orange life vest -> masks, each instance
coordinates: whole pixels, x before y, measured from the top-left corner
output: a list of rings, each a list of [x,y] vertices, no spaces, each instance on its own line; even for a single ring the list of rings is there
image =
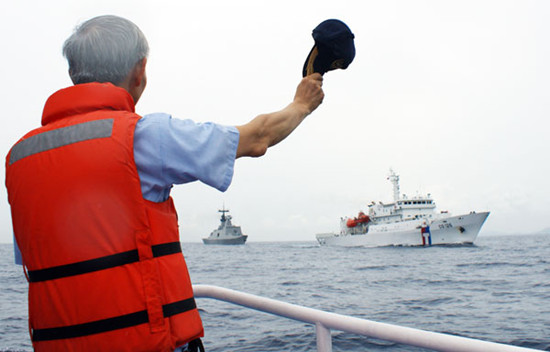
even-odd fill
[[[135,126],[140,117],[134,113],[134,101],[126,91],[110,84],[91,83],[70,87],[57,92],[49,98],[45,105],[41,128],[31,131],[12,148],[6,159],[6,181],[15,235],[27,269],[29,281],[29,319],[33,346],[38,351],[172,351],[176,347],[204,335],[202,325],[195,303],[190,279],[179,241],[177,215],[171,198],[161,203],[149,202],[142,197],[140,182],[133,155],[133,139]]]

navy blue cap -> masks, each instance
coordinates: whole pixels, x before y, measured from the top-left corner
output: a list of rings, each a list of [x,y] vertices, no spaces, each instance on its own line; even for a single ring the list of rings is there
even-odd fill
[[[312,73],[317,72],[322,75],[330,70],[339,69],[346,69],[353,60],[355,56],[354,35],[345,23],[336,19],[328,19],[319,24],[313,31],[312,35],[316,43],[311,50],[304,64],[303,73],[304,77]]]

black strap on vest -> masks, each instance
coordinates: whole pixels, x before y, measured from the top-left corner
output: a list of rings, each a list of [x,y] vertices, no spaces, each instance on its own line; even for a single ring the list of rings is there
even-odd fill
[[[187,345],[187,348],[183,351],[186,352],[205,352],[205,350],[201,339],[199,338],[189,342]]]
[[[38,282],[56,279],[93,272],[133,263],[138,262],[139,258],[138,249],[128,251],[89,260],[37,270],[28,270],[28,276],[29,282]],[[181,246],[180,242],[173,242],[169,243],[165,243],[152,246],[153,257],[159,257],[182,252]]]
[[[74,325],[53,328],[37,329],[32,329],[32,341],[43,341],[72,338],[85,336],[144,324],[149,322],[147,311],[143,310],[138,312],[86,323]],[[165,318],[197,308],[193,297],[185,300],[175,302],[168,304],[162,306],[163,310],[163,314]]]

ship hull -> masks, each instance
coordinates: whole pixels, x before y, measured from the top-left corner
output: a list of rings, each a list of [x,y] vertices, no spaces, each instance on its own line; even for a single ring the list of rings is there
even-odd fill
[[[367,233],[357,234],[319,234],[315,236],[321,245],[329,245],[349,247],[363,246],[368,247],[393,246],[418,246],[441,245],[450,245],[473,244],[477,237],[482,226],[490,212],[481,212],[438,219],[433,221],[427,228],[422,229],[422,220],[415,220],[384,224],[371,224]]]
[[[202,239],[204,244],[213,245],[238,245],[243,244],[247,241],[247,237],[248,236],[244,235],[242,236],[227,238],[204,238]]]

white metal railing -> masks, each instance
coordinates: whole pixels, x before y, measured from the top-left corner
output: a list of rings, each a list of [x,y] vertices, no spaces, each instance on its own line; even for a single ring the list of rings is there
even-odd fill
[[[317,352],[332,352],[332,344],[331,329],[367,336],[383,340],[440,351],[518,352],[523,351],[539,351],[537,350],[467,338],[377,322],[323,311],[284,302],[216,286],[206,285],[193,285],[194,294],[196,298],[211,298],[235,304],[260,311],[315,325],[316,330]]]

